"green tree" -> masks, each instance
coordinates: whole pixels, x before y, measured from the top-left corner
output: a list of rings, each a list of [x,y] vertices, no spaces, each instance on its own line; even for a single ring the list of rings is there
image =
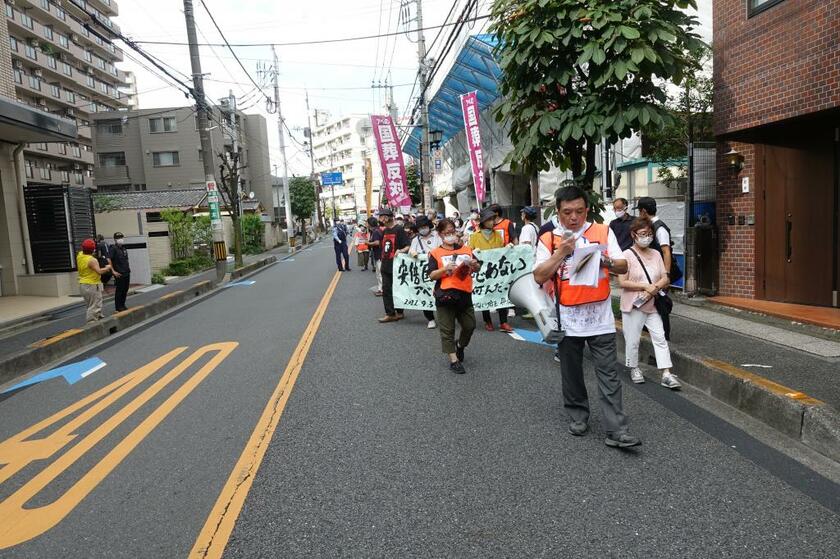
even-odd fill
[[[170,246],[173,259],[177,260],[186,258],[192,255],[194,243],[194,224],[192,215],[177,209],[166,209],[161,211],[161,218],[168,224]]]
[[[496,119],[506,124],[514,147],[510,157],[511,166],[529,174],[555,166],[564,170],[570,170],[580,186],[591,191],[595,174],[595,147],[604,139],[612,143],[645,127],[664,125],[672,118],[665,105],[667,99],[662,79],[680,85],[685,74],[698,66],[697,52],[704,46],[696,32],[697,19],[683,10],[697,7],[694,0],[517,0],[495,0],[492,10],[492,30],[499,39],[498,53],[502,72],[500,87],[503,99],[496,109]]]
[[[293,177],[289,179],[289,186],[290,204],[293,217],[298,219],[300,225],[298,230],[304,232],[304,242],[306,242],[305,235],[305,220],[311,217],[315,210],[316,198],[314,184],[310,178],[306,177]]]
[[[414,205],[420,204],[422,199],[422,188],[420,183],[419,170],[417,164],[413,163],[406,166],[406,178],[410,196]]]

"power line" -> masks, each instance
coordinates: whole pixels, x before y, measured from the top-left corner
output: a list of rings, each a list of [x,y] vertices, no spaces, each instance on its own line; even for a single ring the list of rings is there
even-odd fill
[[[277,43],[198,43],[198,46],[219,46],[231,48],[234,47],[277,47],[300,46],[335,43],[375,39],[384,37],[404,35],[404,32],[389,33],[331,39]],[[465,20],[425,27],[414,31],[436,30],[445,27],[450,27],[468,22],[489,19],[492,14],[485,14]],[[162,45],[169,45],[184,46],[189,44],[185,42],[165,41],[133,41],[137,44]]]

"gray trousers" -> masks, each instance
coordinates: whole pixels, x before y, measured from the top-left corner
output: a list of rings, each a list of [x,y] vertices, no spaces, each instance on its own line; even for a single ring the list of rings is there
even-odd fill
[[[616,342],[615,333],[588,337],[574,337],[566,336],[559,345],[558,355],[561,361],[562,391],[564,408],[572,421],[588,422],[590,414],[588,396],[583,375],[583,356],[584,344],[588,345],[593,359],[596,374],[599,398],[601,404],[603,428],[609,434],[619,434],[627,431],[628,421],[623,411],[622,396],[622,385],[617,373]]]

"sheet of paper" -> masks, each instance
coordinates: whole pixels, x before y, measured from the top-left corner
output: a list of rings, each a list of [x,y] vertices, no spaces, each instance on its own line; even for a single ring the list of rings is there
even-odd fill
[[[568,266],[570,282],[570,285],[582,286],[597,287],[600,278],[601,270],[601,244],[590,244],[582,247],[576,247]]]

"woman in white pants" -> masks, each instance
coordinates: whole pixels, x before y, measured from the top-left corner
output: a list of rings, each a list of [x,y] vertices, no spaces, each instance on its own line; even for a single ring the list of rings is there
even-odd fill
[[[663,322],[654,305],[654,297],[669,286],[669,280],[662,257],[657,250],[649,248],[653,240],[653,224],[648,218],[636,218],[629,229],[635,245],[624,252],[624,258],[628,263],[628,272],[619,276],[619,284],[622,289],[620,302],[625,342],[626,366],[631,368],[631,378],[634,383],[644,383],[644,378],[638,366],[638,359],[640,339],[643,328],[647,326],[654,348],[657,366],[662,373],[661,385],[674,390],[682,388],[680,382],[670,369],[672,365],[668,343],[665,337]]]

